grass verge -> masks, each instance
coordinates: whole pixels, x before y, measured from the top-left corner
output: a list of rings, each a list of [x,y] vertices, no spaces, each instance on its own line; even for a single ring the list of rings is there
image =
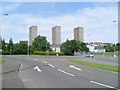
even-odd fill
[[[83,65],[96,68],[107,70],[116,72],[120,72],[120,67],[116,66],[112,66],[103,64],[92,63],[90,62],[80,61],[74,60],[70,60],[71,62]]]
[[[6,61],[0,59],[0,64],[1,64]]]

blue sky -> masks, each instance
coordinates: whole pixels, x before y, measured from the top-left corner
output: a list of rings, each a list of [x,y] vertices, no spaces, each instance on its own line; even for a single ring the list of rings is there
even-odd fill
[[[80,26],[84,27],[84,34],[85,42],[91,41],[95,42],[96,41],[107,42],[111,42],[115,43],[118,42],[118,33],[117,22],[115,23],[111,22],[114,20],[118,21],[117,2],[3,2],[2,5],[2,13],[7,13],[10,15],[6,16],[2,16],[2,36],[7,42],[11,36],[11,39],[12,37],[14,42],[19,42],[19,40],[28,40],[28,30],[30,26],[34,25],[38,26],[39,31],[38,34],[46,36],[49,42],[51,42],[51,34],[52,36],[51,28],[56,25],[60,25],[62,29],[62,42],[66,41],[66,39],[74,39],[73,28]],[[89,34],[89,38],[88,36]]]

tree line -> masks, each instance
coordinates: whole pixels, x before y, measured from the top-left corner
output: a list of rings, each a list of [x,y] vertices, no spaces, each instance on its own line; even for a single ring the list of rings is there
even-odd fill
[[[36,37],[32,43],[32,45],[28,45],[28,41],[19,41],[19,43],[14,43],[11,37],[8,43],[6,43],[4,39],[1,39],[0,42],[1,40],[1,44],[0,49],[2,50],[2,54],[10,54],[8,55],[13,54],[35,54],[33,53],[38,51],[43,52],[54,52],[51,47],[49,42],[47,40],[45,36],[40,36],[40,35]],[[89,47],[88,49],[86,43],[80,42],[81,41],[71,40],[65,40],[67,41],[62,43],[60,48],[64,55],[74,55],[74,52],[87,52],[89,51]],[[108,45],[104,46],[104,47],[107,53],[108,52],[119,51],[120,45],[120,43],[119,43],[112,45]]]

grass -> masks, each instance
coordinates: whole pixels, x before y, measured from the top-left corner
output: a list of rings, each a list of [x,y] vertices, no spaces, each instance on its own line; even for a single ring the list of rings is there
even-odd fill
[[[107,70],[116,72],[120,72],[120,66],[118,69],[118,66],[113,66],[102,64],[93,63],[89,62],[81,61],[74,60],[70,60],[71,62],[83,65],[96,68]]]
[[[1,64],[6,61],[0,59],[0,64]]]
[[[99,55],[102,56],[100,55],[105,56],[113,56],[114,54],[114,52],[95,52],[94,55]],[[118,56],[118,52],[115,52],[115,55]]]

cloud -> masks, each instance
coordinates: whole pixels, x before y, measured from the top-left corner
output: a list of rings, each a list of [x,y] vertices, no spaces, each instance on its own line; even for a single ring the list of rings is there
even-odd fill
[[[80,26],[84,27],[84,33],[85,41],[89,41],[88,33],[91,37],[91,41],[95,41],[110,42],[116,42],[118,41],[117,36],[118,38],[118,31],[117,33],[118,28],[117,27],[117,23],[113,23],[112,21],[114,20],[118,20],[117,8],[115,7],[96,7],[94,8],[86,8],[75,11],[74,13],[62,15],[61,16],[51,17],[43,18],[45,17],[36,17],[35,15],[31,14],[14,14],[3,18],[2,36],[6,38],[11,37],[17,42],[20,40],[28,40],[28,30],[30,26],[35,25],[39,27],[39,34],[47,36],[47,38],[51,43],[52,37],[52,30],[51,28],[56,25],[57,25],[61,26],[62,30],[62,42],[66,41],[66,39],[72,39],[74,38],[73,29],[78,26]]]

